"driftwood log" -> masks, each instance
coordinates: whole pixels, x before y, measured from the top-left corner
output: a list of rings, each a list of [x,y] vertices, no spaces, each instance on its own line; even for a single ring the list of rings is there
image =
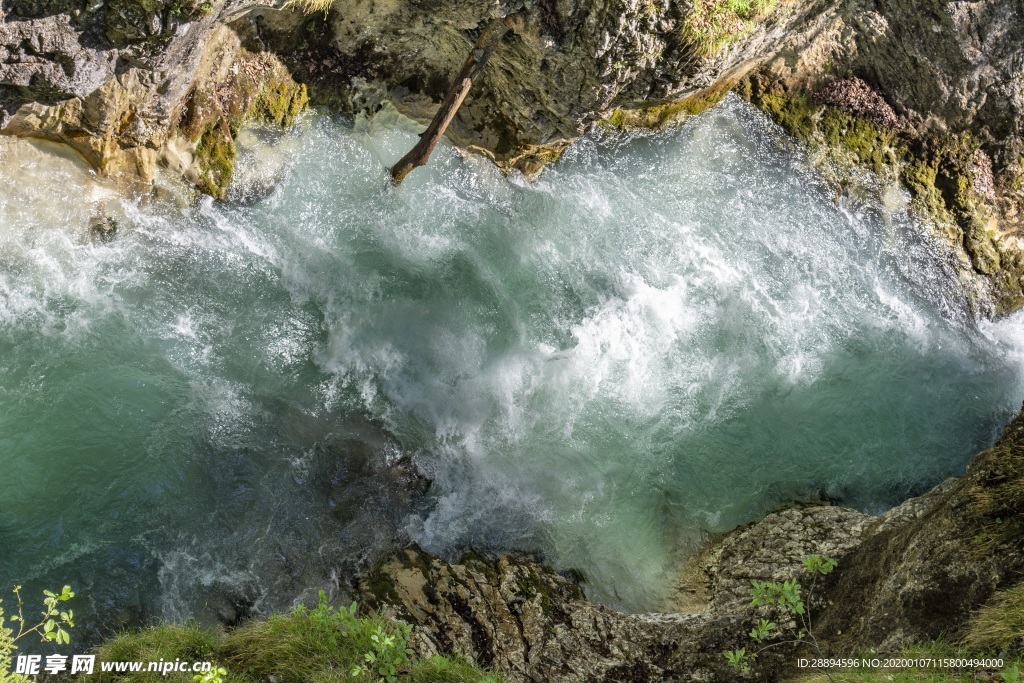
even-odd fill
[[[394,184],[399,184],[415,168],[425,165],[438,142],[453,119],[462,103],[493,52],[508,31],[515,28],[521,19],[518,15],[511,15],[503,19],[495,19],[488,23],[474,46],[470,54],[426,130],[420,134],[420,139],[414,147],[392,167],[391,174]]]

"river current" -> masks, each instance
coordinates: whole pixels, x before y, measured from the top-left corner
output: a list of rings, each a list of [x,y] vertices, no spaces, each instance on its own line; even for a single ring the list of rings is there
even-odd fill
[[[1024,319],[973,320],[948,258],[907,213],[904,198],[838,202],[779,131],[738,100],[732,99],[667,133],[584,138],[535,182],[503,176],[490,163],[443,146],[398,189],[386,188],[386,168],[415,142],[414,126],[386,114],[351,126],[310,114],[288,135],[247,131],[237,180],[227,203],[130,202],[93,178],[76,163],[24,142],[4,141],[0,156],[0,586],[22,582],[31,590],[70,583],[79,591],[79,624],[97,634],[155,618],[225,620],[288,607],[409,541],[453,559],[466,549],[533,552],[561,570],[577,569],[591,598],[630,611],[665,609],[679,560],[706,536],[752,521],[786,500],[822,497],[875,513],[962,471],[973,453],[991,443],[1024,399]],[[121,226],[109,242],[91,236],[87,225],[101,208]]]

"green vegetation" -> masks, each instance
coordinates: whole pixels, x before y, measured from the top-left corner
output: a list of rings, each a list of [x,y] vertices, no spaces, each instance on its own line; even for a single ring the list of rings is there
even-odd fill
[[[289,0],[285,6],[297,8],[306,13],[313,14],[311,13],[323,12],[326,16],[333,4],[333,0]]]
[[[224,668],[223,683],[256,683],[269,680],[281,683],[499,683],[499,678],[463,661],[437,656],[426,659],[416,657],[408,646],[411,628],[375,614],[359,616],[355,604],[348,608],[333,609],[321,593],[319,605],[314,609],[297,608],[290,613],[252,622],[224,633],[213,632],[196,627],[163,625],[136,632],[121,633],[96,650],[97,661],[210,661],[216,669]],[[81,683],[146,683],[167,682],[192,683],[193,674],[174,672],[164,676],[157,672],[121,673],[100,672],[98,664],[96,674],[81,678]]]
[[[220,129],[227,126],[219,122],[209,128],[200,138],[196,148],[196,157],[204,162],[205,171],[198,181],[197,186],[200,191],[218,198],[223,198],[232,179],[237,150],[232,132],[224,132]]]
[[[1015,643],[1024,645],[1024,583],[999,593],[994,599],[975,614],[970,624],[964,643],[968,648],[979,651],[990,650],[1001,650]]]
[[[49,591],[43,591],[43,608],[40,613],[41,618],[33,627],[25,620],[21,586],[17,586],[12,590],[16,600],[16,613],[6,617],[0,599],[0,683],[23,683],[29,680],[23,676],[11,673],[13,653],[17,648],[17,642],[35,633],[42,642],[53,642],[59,644],[67,644],[71,641],[68,630],[74,627],[74,614],[72,609],[63,609],[63,604],[74,598],[75,594],[69,586],[64,586],[60,593]],[[8,619],[12,626],[5,625]],[[18,631],[15,635],[15,625]]]
[[[968,133],[953,134],[919,130],[912,127],[891,127],[865,116],[852,114],[836,106],[816,103],[807,92],[786,90],[756,74],[742,81],[736,92],[767,114],[789,134],[817,151],[824,151],[829,164],[841,169],[856,164],[882,176],[887,182],[898,180],[910,191],[914,208],[922,215],[932,219],[945,237],[965,250],[977,272],[994,276],[997,311],[1004,312],[1015,310],[1024,299],[1019,280],[1024,265],[1009,261],[996,242],[995,223],[990,203],[976,189],[976,160],[982,153],[980,140]]]
[[[732,41],[750,34],[758,22],[768,16],[777,6],[777,0],[694,0],[690,11],[684,20],[681,29],[682,37],[699,56],[712,56]]]
[[[672,122],[701,113],[722,100],[732,87],[733,83],[722,81],[710,87],[678,100],[657,103],[643,107],[632,109],[615,109],[603,123],[606,126],[622,130],[635,128],[658,129]]]
[[[782,621],[793,620],[796,624],[795,632],[786,633],[779,628],[776,622],[761,618],[748,635],[757,645],[759,649],[748,652],[745,647],[722,653],[732,668],[745,672],[750,670],[751,663],[765,650],[783,645],[795,645],[808,642],[822,655],[812,632],[812,622],[809,608],[818,576],[828,575],[837,565],[836,559],[819,555],[809,555],[802,560],[803,569],[812,579],[805,604],[802,586],[795,580],[776,582],[751,581],[751,606],[760,608]]]

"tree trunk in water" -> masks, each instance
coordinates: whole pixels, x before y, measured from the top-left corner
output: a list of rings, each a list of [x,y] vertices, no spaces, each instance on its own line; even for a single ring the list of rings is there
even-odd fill
[[[499,19],[492,20],[485,28],[428,127],[420,136],[419,142],[400,160],[391,169],[392,180],[396,186],[415,168],[425,165],[439,140],[453,119],[472,86],[475,78],[479,75],[494,50],[499,44],[515,20],[513,15],[503,20]]]

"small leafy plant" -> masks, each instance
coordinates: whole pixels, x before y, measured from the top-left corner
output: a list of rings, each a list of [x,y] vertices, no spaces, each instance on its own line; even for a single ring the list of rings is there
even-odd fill
[[[761,652],[776,646],[809,642],[818,650],[818,646],[813,634],[809,606],[817,578],[834,570],[838,563],[832,558],[820,555],[809,555],[802,560],[803,569],[812,579],[805,603],[803,588],[796,580],[773,582],[751,581],[751,606],[767,608],[785,617],[795,620],[798,625],[797,630],[784,640],[766,644],[772,638],[781,634],[778,623],[762,617],[748,635],[760,648],[756,650],[749,651],[744,647],[722,653],[732,668],[745,672],[749,671],[751,664]]]
[[[399,671],[408,663],[413,651],[407,647],[411,629],[407,624],[398,623],[394,627],[394,634],[389,634],[379,625],[371,636],[373,650],[364,654],[364,662],[353,667],[351,672],[352,676],[357,677],[368,674],[376,677],[375,683],[397,683]]]
[[[63,609],[63,605],[76,596],[70,586],[65,585],[59,593],[43,590],[43,607],[40,621],[31,627],[25,619],[23,598],[21,594],[22,586],[15,586],[12,592],[16,599],[16,613],[6,617],[0,600],[0,683],[20,683],[26,680],[23,676],[10,673],[13,653],[17,648],[17,642],[33,633],[37,634],[42,642],[53,642],[59,644],[67,644],[71,641],[68,630],[74,627],[74,612],[70,609]]]
[[[222,667],[212,667],[210,671],[193,676],[193,680],[197,683],[223,683],[224,679],[227,675],[227,670]]]

